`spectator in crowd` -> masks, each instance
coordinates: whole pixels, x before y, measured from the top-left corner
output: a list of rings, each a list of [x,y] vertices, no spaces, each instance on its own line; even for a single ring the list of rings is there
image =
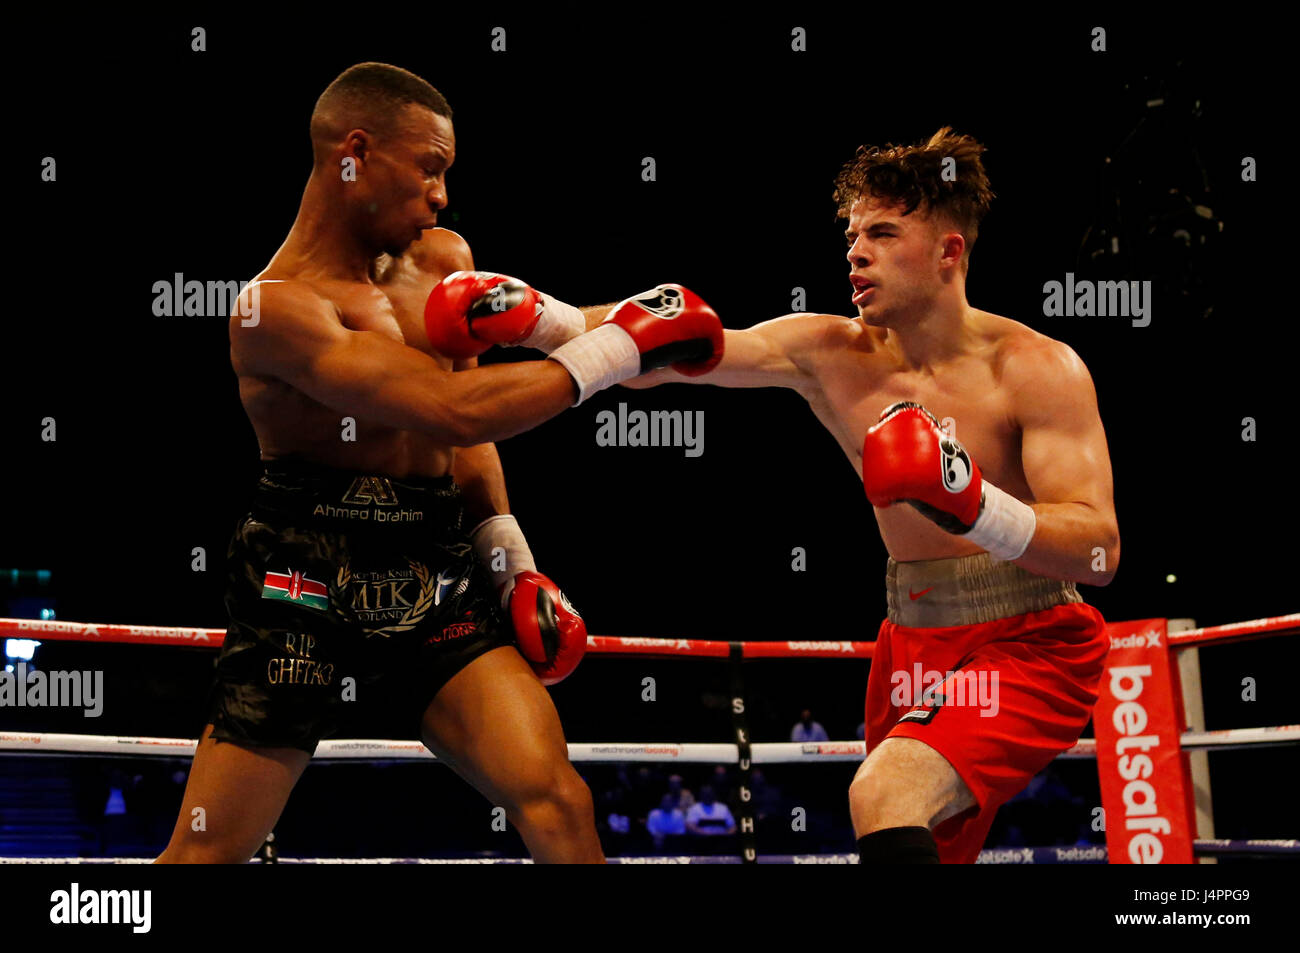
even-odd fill
[[[685,815],[696,802],[692,791],[684,787],[684,782],[682,776],[678,774],[672,774],[668,779],[668,792],[675,798],[675,807]]]
[[[700,800],[686,814],[686,827],[689,833],[700,836],[713,836],[734,834],[736,829],[735,819],[727,805],[717,800],[714,791],[708,784],[701,788]]]
[[[750,774],[750,783],[752,795],[753,813],[757,822],[761,824],[765,821],[782,813],[782,795],[780,790],[768,782],[763,772],[755,767]]]
[[[860,723],[856,730],[856,738],[859,740],[865,740],[865,722]]]
[[[716,765],[713,770],[709,783],[717,800],[734,808],[736,805],[730,771],[726,765]]]
[[[598,831],[603,835],[602,840],[607,852],[616,855],[624,853],[627,848],[631,826],[630,818],[627,812],[627,796],[622,789],[617,788],[605,792],[603,799],[603,810],[598,817]]]
[[[1023,840],[1017,842],[1007,841],[1007,846],[1047,846],[1076,842],[1079,834],[1074,818],[1090,817],[1082,798],[1072,792],[1050,766],[1033,778],[1024,790],[1007,804],[1004,810],[1010,822],[1018,828]]]
[[[810,709],[803,709],[798,723],[796,723],[791,732],[791,742],[815,742],[828,741],[829,737],[824,727],[813,719]]]
[[[662,774],[647,765],[639,765],[631,776],[627,806],[629,814],[644,819],[658,803],[663,790],[664,782]]]
[[[656,850],[662,850],[667,838],[684,835],[686,831],[686,822],[684,813],[677,807],[673,793],[664,793],[659,807],[649,813],[646,823],[646,827]]]

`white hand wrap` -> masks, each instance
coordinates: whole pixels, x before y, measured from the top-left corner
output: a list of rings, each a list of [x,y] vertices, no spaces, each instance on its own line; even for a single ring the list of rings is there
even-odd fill
[[[511,345],[533,348],[549,353],[561,345],[566,343],[586,331],[586,318],[582,311],[551,296],[537,291],[541,307],[538,322],[529,336]]]
[[[972,529],[963,536],[988,551],[993,558],[1000,560],[1013,560],[1023,555],[1033,537],[1036,527],[1036,515],[1030,506],[1001,490],[986,480],[983,484],[983,508]]]
[[[641,355],[632,337],[622,328],[613,324],[605,324],[577,337],[552,352],[549,357],[564,366],[578,386],[579,394],[575,407],[595,393],[617,383],[641,375]]]
[[[488,518],[476,526],[469,534],[476,556],[490,572],[495,586],[499,589],[504,586],[502,593],[502,606],[506,606],[516,573],[527,571],[537,571],[532,554],[515,517],[510,514],[500,514]],[[494,558],[494,551],[498,548],[504,551]]]

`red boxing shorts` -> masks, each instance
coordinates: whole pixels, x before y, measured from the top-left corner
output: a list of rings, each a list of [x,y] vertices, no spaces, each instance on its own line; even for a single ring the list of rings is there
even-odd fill
[[[978,806],[938,824],[933,831],[943,863],[973,863],[982,847],[998,807],[1016,795],[1059,754],[1075,745],[1092,714],[1108,648],[1104,619],[1096,609],[1079,601],[977,624],[931,628],[908,627],[886,621],[881,625],[869,674],[866,703],[866,741],[868,754],[886,738],[909,737],[925,743],[944,757],[971,789]]]

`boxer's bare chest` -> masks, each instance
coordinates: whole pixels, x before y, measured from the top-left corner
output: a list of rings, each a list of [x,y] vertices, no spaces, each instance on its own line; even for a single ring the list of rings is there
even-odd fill
[[[342,324],[352,330],[378,333],[435,357],[444,366],[450,368],[451,362],[432,351],[424,328],[423,306],[431,289],[441,276],[417,270],[400,260],[396,262],[385,261],[382,268],[377,271],[374,283],[326,282],[319,284],[320,289],[336,307]]]
[[[440,271],[416,266],[407,258],[394,259],[381,255],[374,268],[374,286],[381,294],[384,304],[374,312],[375,318],[397,333],[406,345],[431,355],[449,369],[452,363],[431,349],[424,326],[424,305],[432,289],[446,275]]]
[[[241,397],[258,436],[263,457],[300,456],[333,466],[401,475],[440,475],[450,468],[453,450],[423,434],[383,427],[365,419],[362,413],[350,415],[318,403],[280,381],[246,378],[240,381]],[[431,350],[423,326],[423,303],[432,287],[442,276],[418,269],[401,259],[380,261],[373,283],[330,280],[313,281],[316,290],[335,306],[341,323],[350,330],[376,333],[425,352],[449,370],[452,362]]]
[[[995,349],[958,358],[927,370],[901,369],[890,355],[869,347],[858,347],[850,340],[819,353],[813,363],[815,386],[807,396],[814,413],[835,437],[860,478],[864,435],[887,407],[902,400],[921,404],[938,418],[942,426],[963,443],[989,480],[1021,499],[1033,499],[1021,466],[1020,435],[1009,394],[1001,383]],[[909,507],[897,506],[875,511],[883,537],[892,555],[899,559],[926,559],[962,555],[979,550],[957,537],[945,533]]]

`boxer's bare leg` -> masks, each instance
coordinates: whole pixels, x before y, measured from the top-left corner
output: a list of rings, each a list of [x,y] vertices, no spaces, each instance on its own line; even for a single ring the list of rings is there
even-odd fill
[[[281,813],[289,795],[311,758],[306,752],[293,748],[245,747],[211,738],[212,724],[207,725],[197,747],[178,820],[168,846],[155,863],[246,863],[264,842]]]
[[[422,722],[422,739],[429,749],[497,806],[503,807],[510,822],[516,827],[533,857],[538,863],[602,863],[604,858],[595,827],[591,792],[569,761],[559,717],[548,692],[512,645],[486,652],[453,677],[429,705]]]
[[[849,791],[850,811],[856,837],[860,838],[875,831],[889,828],[918,826],[930,828],[978,804],[969,788],[945,758],[923,742],[904,737],[886,739],[874,749],[858,769]]]

